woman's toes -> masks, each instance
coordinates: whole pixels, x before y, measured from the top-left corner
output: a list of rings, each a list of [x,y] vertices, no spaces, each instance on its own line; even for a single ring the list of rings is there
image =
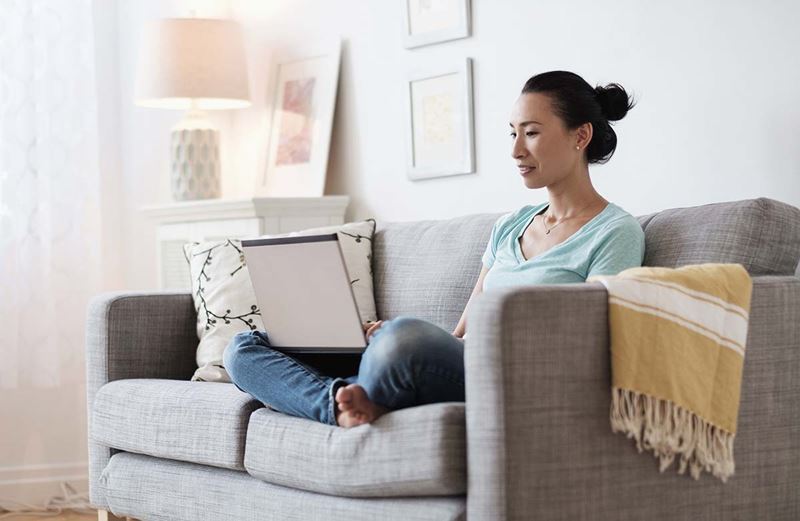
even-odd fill
[[[335,401],[337,402],[338,406],[341,411],[346,411],[351,409],[353,404],[353,394],[352,390],[345,387],[340,387],[337,391],[335,397]]]
[[[368,422],[367,421],[366,415],[360,412],[355,412],[353,415],[353,420],[351,426],[357,426]]]
[[[359,406],[358,408],[360,409],[367,404],[371,403],[367,394],[364,388],[357,384],[350,384],[342,389],[347,391],[347,400]]]
[[[338,417],[337,422],[340,427],[347,427],[345,428],[354,427],[366,423],[365,418],[360,413],[348,412],[342,412]]]
[[[336,401],[339,402],[350,401],[352,398],[352,389],[349,388],[349,386],[341,386],[337,391],[335,397]]]

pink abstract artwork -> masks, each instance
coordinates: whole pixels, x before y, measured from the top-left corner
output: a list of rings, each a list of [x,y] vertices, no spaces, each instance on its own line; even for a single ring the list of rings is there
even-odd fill
[[[312,109],[313,91],[315,82],[314,78],[287,81],[284,86],[284,93],[282,103],[282,114],[278,142],[276,165],[286,165],[306,163],[310,161],[312,145],[312,132],[313,126]]]

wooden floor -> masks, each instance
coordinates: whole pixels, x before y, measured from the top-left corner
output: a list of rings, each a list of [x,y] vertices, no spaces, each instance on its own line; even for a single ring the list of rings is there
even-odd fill
[[[79,514],[72,512],[68,513],[66,512],[60,515],[51,517],[49,516],[25,514],[21,514],[4,518],[3,521],[28,521],[40,521],[44,520],[61,521],[97,521],[98,518],[97,514]]]
[[[90,514],[82,514],[71,511],[65,511],[58,516],[46,515],[42,513],[38,515],[28,514],[23,514],[11,515],[4,511],[0,511],[0,519],[3,521],[40,521],[44,520],[63,521],[109,521],[113,520],[138,521],[133,518],[117,518],[105,510],[101,516],[97,512]]]

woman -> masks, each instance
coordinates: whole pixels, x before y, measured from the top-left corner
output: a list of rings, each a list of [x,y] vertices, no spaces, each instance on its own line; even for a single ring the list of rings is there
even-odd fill
[[[452,334],[427,321],[405,316],[364,325],[368,340],[356,376],[344,378],[325,376],[306,364],[270,348],[267,333],[259,331],[239,333],[224,352],[224,364],[235,385],[278,411],[348,428],[372,421],[391,410],[435,402],[464,401],[464,376],[463,353],[467,311],[475,296],[490,288],[521,285],[584,282],[589,275],[612,274],[641,265],[644,254],[644,234],[637,220],[623,209],[603,198],[592,186],[587,165],[607,162],[616,148],[616,134],[608,122],[622,119],[633,106],[623,88],[616,84],[593,88],[577,74],[556,70],[529,78],[512,109],[510,124],[513,157],[526,188],[548,188],[548,201],[505,214],[495,223],[483,259],[483,268],[460,320]]]

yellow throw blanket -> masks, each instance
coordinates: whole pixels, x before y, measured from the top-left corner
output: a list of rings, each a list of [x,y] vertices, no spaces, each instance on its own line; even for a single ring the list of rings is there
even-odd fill
[[[628,438],[635,438],[638,450],[651,449],[659,459],[661,473],[680,455],[680,475],[689,467],[692,476],[697,480],[704,469],[725,482],[734,472],[733,443],[736,431],[752,286],[749,274],[740,264],[699,264],[674,269],[644,267],[628,269],[615,276],[592,276],[586,282],[600,282],[607,288],[609,296],[609,325],[611,349],[612,399],[610,418],[613,432],[625,432]]]

